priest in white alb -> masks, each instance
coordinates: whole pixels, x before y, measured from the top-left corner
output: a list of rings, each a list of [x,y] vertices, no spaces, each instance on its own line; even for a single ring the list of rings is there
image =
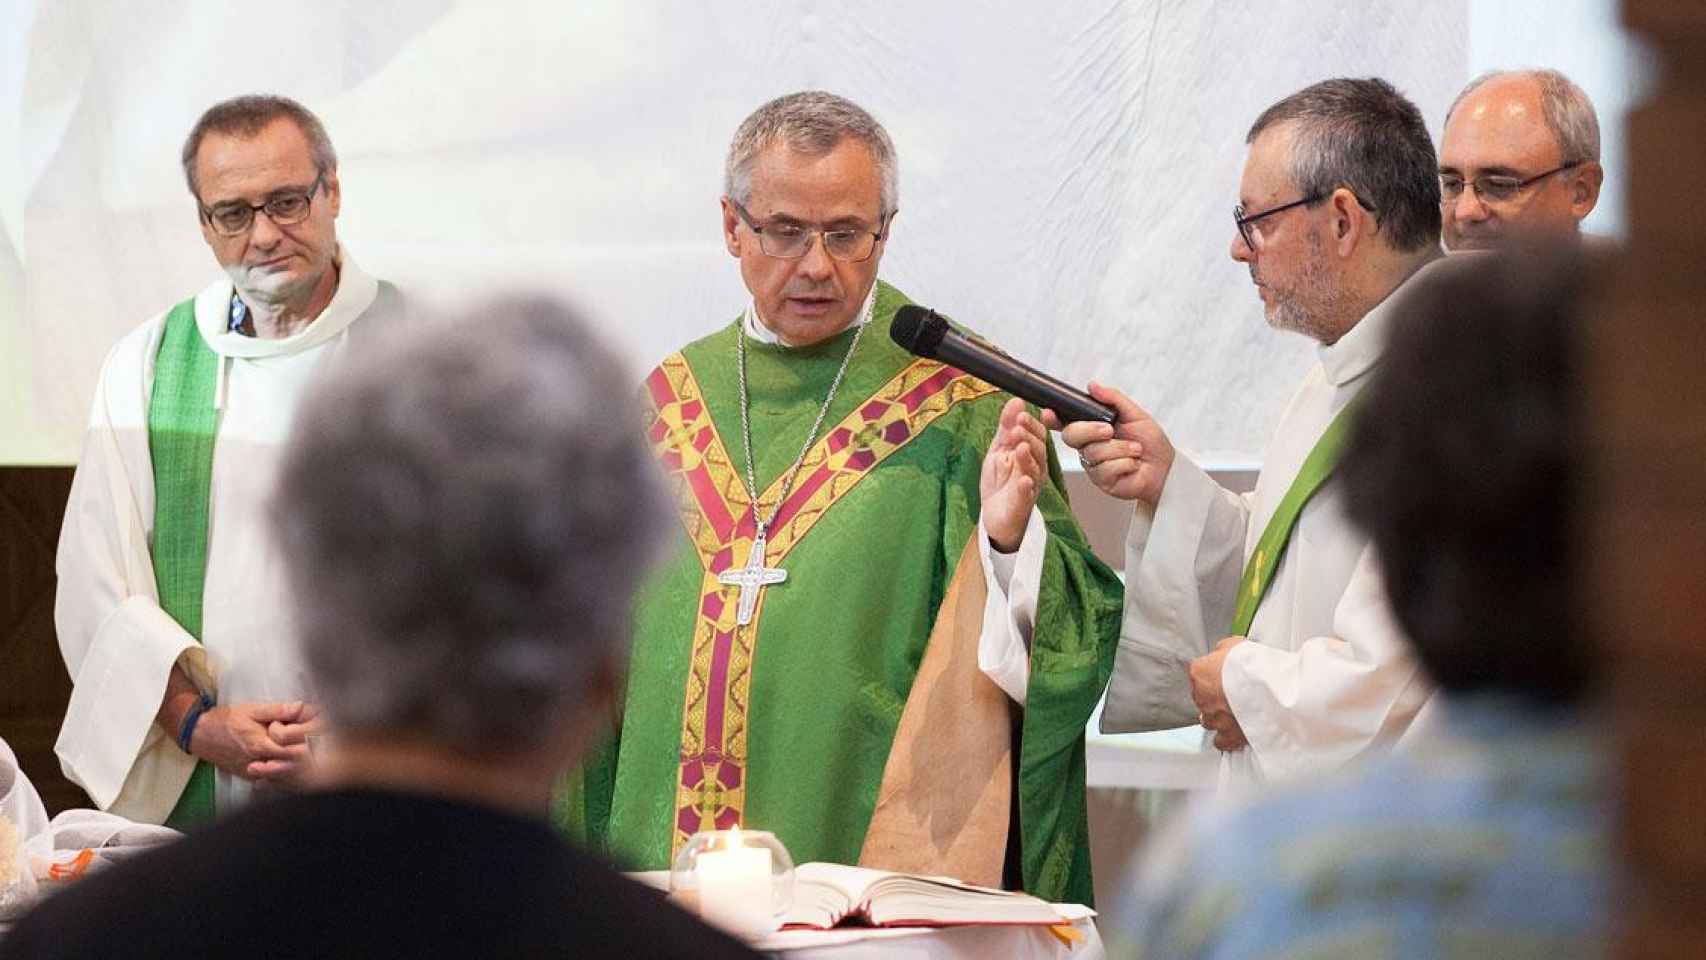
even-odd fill
[[[1270,324],[1317,340],[1319,361],[1300,384],[1268,447],[1253,495],[1232,494],[1174,448],[1161,427],[1123,393],[1095,384],[1092,393],[1119,411],[1117,424],[1068,424],[1062,433],[1099,489],[1137,504],[1127,542],[1125,618],[1102,724],[1110,732],[1163,729],[1201,722],[1222,754],[1222,785],[1246,785],[1318,775],[1361,757],[1400,735],[1428,696],[1428,686],[1390,616],[1368,538],[1346,522],[1332,476],[1345,426],[1385,344],[1390,298],[1439,255],[1440,211],[1435,154],[1417,108],[1384,81],[1337,79],[1308,87],[1267,109],[1250,129],[1231,256],[1248,267]]]
[[[341,200],[335,153],[321,123],[301,105],[282,97],[253,96],[224,101],[204,113],[187,139],[181,160],[205,238],[225,275],[118,341],[103,365],[59,543],[56,624],[73,691],[56,749],[65,773],[101,807],[140,821],[185,827],[245,798],[255,783],[290,782],[298,776],[318,710],[307,699],[282,600],[281,573],[261,522],[277,458],[299,400],[320,367],[402,316],[397,291],[362,272],[336,242],[335,223]]]

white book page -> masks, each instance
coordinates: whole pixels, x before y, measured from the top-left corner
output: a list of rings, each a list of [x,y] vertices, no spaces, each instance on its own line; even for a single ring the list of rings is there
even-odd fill
[[[932,924],[1054,924],[1062,922],[1062,916],[1047,902],[1020,892],[995,890],[963,884],[896,875],[867,888],[869,920],[875,925],[927,923]]]
[[[814,862],[801,865],[796,870],[793,903],[784,919],[784,926],[806,926],[819,929],[829,929],[864,903],[866,891],[872,884],[889,874],[882,871],[830,863]]]
[[[1058,923],[1063,919],[1049,904],[1025,894],[977,887],[944,877],[921,877],[866,868],[820,862],[801,865],[796,872],[794,903],[784,924],[829,929],[850,914],[867,914],[871,924],[880,925],[891,923]]]

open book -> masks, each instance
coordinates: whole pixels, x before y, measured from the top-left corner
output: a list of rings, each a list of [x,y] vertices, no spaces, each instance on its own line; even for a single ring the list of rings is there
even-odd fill
[[[1048,903],[1027,894],[976,887],[946,878],[931,878],[815,861],[797,867],[793,905],[783,922],[784,928],[828,929],[845,924],[889,927],[982,924],[1022,924],[1055,925],[1069,922]]]

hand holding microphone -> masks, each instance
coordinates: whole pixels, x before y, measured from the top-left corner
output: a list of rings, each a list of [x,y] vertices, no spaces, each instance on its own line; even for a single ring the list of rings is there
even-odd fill
[[[1076,451],[1086,474],[1098,489],[1116,498],[1144,502],[1152,508],[1158,504],[1175,456],[1174,448],[1159,424],[1131,399],[1116,389],[1092,381],[1089,386],[1090,396],[1116,410],[1116,420],[1112,425],[1098,421],[1063,423],[1052,412],[1044,411],[1042,420],[1049,428],[1059,431],[1063,440]]]
[[[1064,422],[1091,420],[1114,423],[1115,411],[1073,387],[1016,360],[998,348],[952,329],[946,320],[928,308],[911,304],[899,308],[891,327],[891,339],[914,355],[942,361],[1057,415]]]
[[[942,361],[977,377],[1043,409],[1043,424],[1060,432],[1064,441],[1077,452],[1087,475],[1099,489],[1118,498],[1157,504],[1174,458],[1174,449],[1157,422],[1125,395],[1112,388],[1092,382],[1088,394],[1016,360],[995,347],[956,331],[940,315],[920,305],[905,305],[898,310],[890,332],[895,342],[915,355]]]

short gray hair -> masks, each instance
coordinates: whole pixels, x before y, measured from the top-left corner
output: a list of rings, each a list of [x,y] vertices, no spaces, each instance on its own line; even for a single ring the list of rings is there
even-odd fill
[[[1568,164],[1600,161],[1600,132],[1596,111],[1591,100],[1583,90],[1560,71],[1546,67],[1514,70],[1495,70],[1484,73],[1472,80],[1453,101],[1446,114],[1446,123],[1465,98],[1489,81],[1507,77],[1522,77],[1534,80],[1539,87],[1543,120],[1560,148],[1561,162]]]
[[[617,358],[565,306],[546,298],[498,299],[449,317],[414,324],[350,357],[321,382],[299,409],[269,511],[295,602],[297,629],[314,690],[340,730],[416,734],[473,756],[524,753],[560,733],[560,719],[584,709],[600,666],[620,665],[627,648],[633,593],[674,513],[642,435],[633,386]]]
[[[1316,83],[1277,102],[1262,113],[1250,129],[1246,143],[1253,143],[1265,130],[1283,123],[1297,123],[1291,159],[1291,176],[1304,195],[1327,195],[1342,185],[1351,189],[1360,199],[1376,209],[1377,230],[1392,248],[1406,253],[1439,243],[1441,220],[1437,156],[1420,110],[1385,80],[1338,78]]]
[[[186,139],[181,152],[182,167],[190,192],[200,200],[195,173],[195,160],[201,144],[208,134],[213,133],[229,136],[252,137],[276,120],[287,119],[293,122],[308,141],[311,157],[318,173],[323,174],[336,170],[338,158],[322,123],[313,113],[292,98],[275,95],[244,95],[217,103],[202,114]]]
[[[758,108],[738,126],[725,161],[724,194],[744,205],[750,201],[752,169],[760,153],[779,140],[792,150],[812,156],[820,156],[835,148],[845,136],[854,138],[871,152],[881,180],[881,213],[884,217],[898,210],[898,162],[894,145],[885,129],[866,110],[843,97],[823,91],[803,91],[779,97]]]

